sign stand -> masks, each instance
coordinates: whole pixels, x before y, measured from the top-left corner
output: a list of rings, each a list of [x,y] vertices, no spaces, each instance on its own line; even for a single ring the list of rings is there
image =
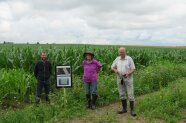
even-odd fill
[[[63,103],[64,106],[66,106],[67,102],[67,95],[66,88],[71,88],[72,86],[72,70],[71,65],[56,65],[55,69],[56,79],[56,88],[63,88],[63,92],[61,89],[61,95],[62,93],[61,99]]]

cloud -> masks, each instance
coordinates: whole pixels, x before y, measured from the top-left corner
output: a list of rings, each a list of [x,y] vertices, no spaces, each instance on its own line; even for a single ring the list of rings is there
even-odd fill
[[[53,1],[49,0],[5,0],[0,0],[0,41],[13,41],[19,43],[29,42],[34,43],[38,41],[42,43],[73,43],[106,44],[116,44],[139,45],[137,44],[146,45],[186,45],[186,5],[186,0],[163,0],[165,1],[157,0],[117,0],[93,0],[57,0]]]

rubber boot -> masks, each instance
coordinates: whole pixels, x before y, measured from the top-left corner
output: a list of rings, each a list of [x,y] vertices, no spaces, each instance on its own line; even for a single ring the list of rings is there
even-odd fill
[[[92,94],[92,110],[95,110],[96,109],[96,105],[97,95],[96,94]]]
[[[122,102],[122,110],[117,112],[119,113],[117,114],[122,114],[127,112],[127,100],[125,99],[120,101]]]
[[[134,101],[130,101],[131,114],[132,116],[136,116],[136,114],[134,108]]]
[[[90,94],[86,94],[87,102],[87,108],[91,108],[91,95]]]

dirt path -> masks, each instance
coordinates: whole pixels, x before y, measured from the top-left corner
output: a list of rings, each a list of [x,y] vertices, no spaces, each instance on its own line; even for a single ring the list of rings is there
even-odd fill
[[[117,114],[117,111],[121,109],[121,102],[117,102],[103,107],[98,107],[96,108],[98,109],[94,110],[87,109],[87,115],[86,115],[83,117],[79,118],[75,118],[68,121],[65,121],[65,123],[147,123],[151,122],[149,120],[142,117],[141,115],[137,114],[137,116],[136,117],[132,117],[130,114],[130,110],[128,105],[128,112],[124,114]],[[136,98],[136,103],[140,102],[141,98],[142,100],[144,96],[139,96],[141,97]],[[156,121],[152,121],[155,123],[163,123],[163,122],[158,120]],[[56,122],[59,123],[64,123],[62,122]]]
[[[164,123],[166,122],[158,119],[153,119],[153,120],[145,118],[141,113],[140,115],[137,111],[137,115],[136,117],[132,117],[130,114],[129,103],[128,104],[128,108],[127,110],[128,112],[124,114],[117,114],[117,111],[121,109],[121,102],[116,102],[111,104],[110,104],[106,106],[101,107],[97,107],[96,110],[87,109],[86,113],[87,114],[82,117],[78,117],[71,119],[64,121],[66,122],[60,121],[55,122],[58,123]],[[146,97],[153,96],[154,93],[151,93],[137,97],[135,101],[135,106],[138,102],[139,103]],[[186,123],[186,117],[183,117],[180,123]],[[183,116],[186,116],[186,109],[183,109],[182,112]]]
[[[99,108],[98,107],[95,111],[89,110],[88,112],[88,116],[83,119],[80,120],[82,121],[78,123],[105,123],[111,122],[124,123],[132,122],[139,123],[146,123],[145,119],[140,118],[139,116],[133,117],[130,115],[130,111],[128,108],[128,112],[124,114],[117,114],[117,111],[121,109],[121,103],[119,102],[111,104],[110,105]],[[77,123],[77,121],[75,118],[75,122],[74,121],[73,119],[72,122]]]
[[[186,123],[186,109],[183,109],[182,112],[183,116],[184,116],[180,122],[181,123]]]

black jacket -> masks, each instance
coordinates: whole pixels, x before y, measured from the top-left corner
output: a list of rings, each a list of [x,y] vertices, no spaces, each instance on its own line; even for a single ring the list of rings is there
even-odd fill
[[[51,63],[48,61],[44,62],[42,61],[38,61],[36,65],[35,66],[34,74],[37,80],[44,81],[44,82],[50,79],[51,71]]]

